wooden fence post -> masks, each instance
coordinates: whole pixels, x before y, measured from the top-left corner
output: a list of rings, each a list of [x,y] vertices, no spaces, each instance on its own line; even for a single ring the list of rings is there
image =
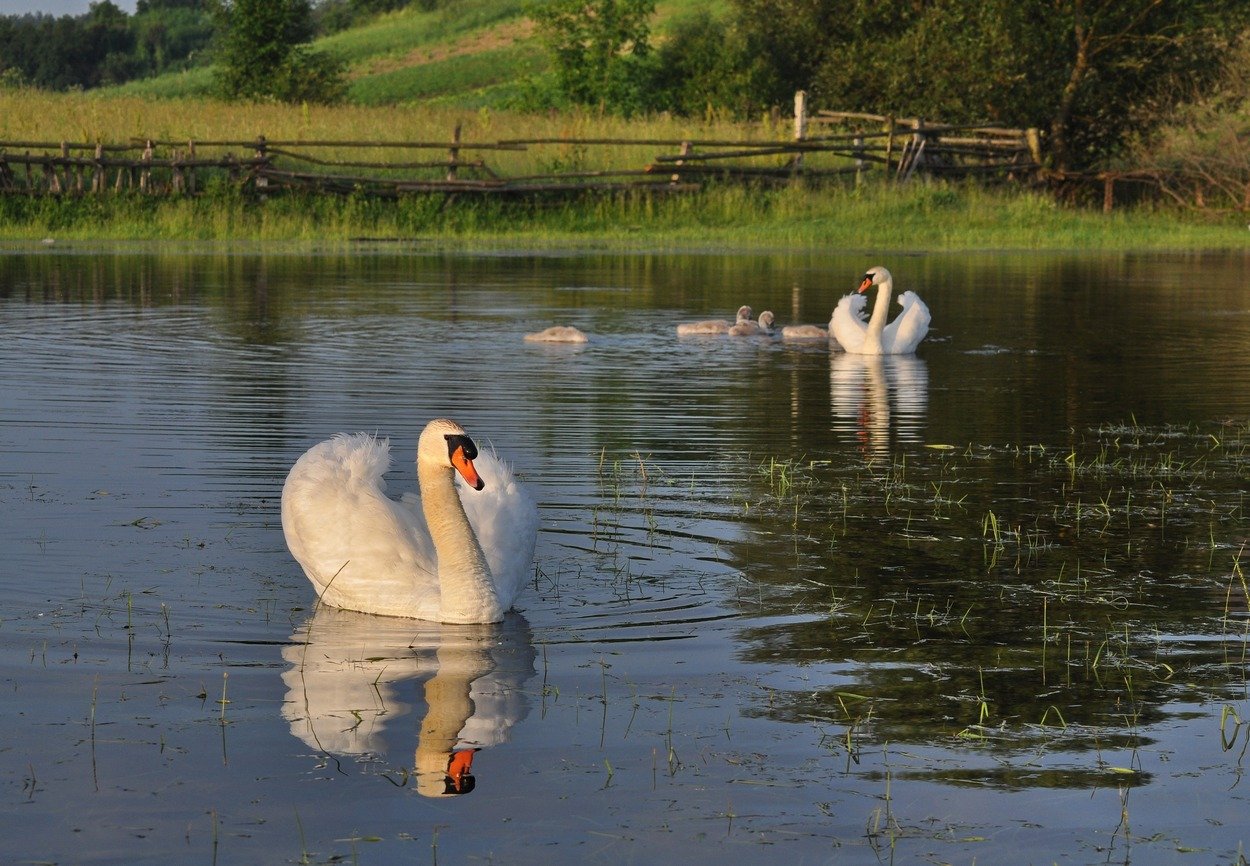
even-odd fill
[[[807,92],[800,90],[795,92],[794,101],[794,142],[799,143],[805,141],[808,123]],[[791,168],[797,172],[801,167],[803,162],[803,151],[798,151],[791,160]]]
[[[188,193],[193,196],[196,194],[196,170],[193,164],[188,168],[187,187]],[[196,155],[194,140],[189,140],[188,145],[188,159],[193,163]]]
[[[682,142],[679,152],[679,155],[684,157],[690,155],[692,151],[692,146],[690,140],[686,140]],[[676,184],[680,182],[681,176],[679,172],[675,171],[670,177],[670,184]],[[674,167],[679,167],[685,164],[684,159],[679,159],[674,162]]]
[[[885,176],[888,178],[891,171],[895,137],[895,119],[893,115],[889,115],[886,120],[886,130],[887,136],[885,158]]]
[[[923,152],[926,144],[927,138],[924,132],[923,118],[917,118],[912,121],[913,134],[909,142],[911,146],[909,151],[906,146],[900,158],[898,170],[900,175],[900,181],[907,182],[916,169],[924,160]]]
[[[454,126],[453,137],[453,144],[449,151],[449,164],[445,179],[448,181],[455,181],[457,177],[457,163],[459,159],[460,150],[458,146],[461,140],[462,126],[459,122]]]
[[[807,106],[807,95],[806,91],[800,90],[795,92],[794,101],[794,141],[799,142],[805,140],[808,121]]]
[[[261,135],[257,137],[254,153],[254,156],[260,161],[259,165],[253,167],[252,172],[254,187],[262,190],[268,188],[268,177],[263,173],[268,164],[266,136]],[[262,193],[261,200],[265,198]]]
[[[1034,162],[1040,168],[1042,165],[1042,155],[1040,130],[1036,128],[1028,128],[1025,133],[1027,146]]]
[[[146,141],[141,160],[144,165],[140,172],[139,187],[141,193],[147,194],[152,192],[151,173],[151,169],[150,165],[153,158],[153,142],[149,139]]]
[[[95,167],[91,186],[92,192],[97,194],[105,192],[107,183],[106,176],[106,171],[103,164],[103,143],[97,142],[95,149]]]

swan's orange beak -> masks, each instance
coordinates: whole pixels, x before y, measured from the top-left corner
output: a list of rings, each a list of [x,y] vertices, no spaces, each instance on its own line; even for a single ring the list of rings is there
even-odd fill
[[[483,489],[485,485],[475,468],[471,460],[467,455],[463,446],[455,448],[451,456],[451,461],[453,466],[470,486],[479,491]]]
[[[473,759],[476,749],[470,749],[454,752],[449,759],[446,775],[456,793],[462,793],[466,777],[470,775]]]
[[[858,293],[866,292],[872,285],[872,275],[865,275],[862,280],[862,281],[857,290]]]

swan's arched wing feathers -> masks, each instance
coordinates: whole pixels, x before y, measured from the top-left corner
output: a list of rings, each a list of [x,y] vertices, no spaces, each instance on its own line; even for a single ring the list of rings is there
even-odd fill
[[[867,299],[865,294],[853,293],[841,298],[833,312],[830,323],[831,332],[839,344],[848,351],[855,351],[864,341],[867,330],[867,323],[864,313]]]
[[[412,583],[411,599],[420,599],[420,609],[385,611],[394,615],[428,617],[438,609],[438,589],[433,559],[428,552],[428,535],[418,514],[386,497],[383,476],[390,464],[388,443],[367,434],[341,434],[308,450],[293,466],[284,485],[282,497],[282,523],[288,546],[326,604],[351,610],[377,610],[377,599],[394,592],[386,588],[396,574],[409,575]]]
[[[897,318],[886,327],[882,337],[882,344],[890,348],[891,353],[898,354],[912,353],[927,334],[931,320],[930,312],[926,304],[913,291],[904,291],[898,298],[898,302],[903,309]]]

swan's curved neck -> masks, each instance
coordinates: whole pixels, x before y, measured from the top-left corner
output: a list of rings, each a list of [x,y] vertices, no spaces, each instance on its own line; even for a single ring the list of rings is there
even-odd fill
[[[869,335],[873,335],[878,338],[885,328],[889,314],[889,310],[892,293],[892,280],[888,279],[878,285],[878,290],[873,310],[867,329]]]
[[[445,622],[480,622],[501,619],[503,614],[485,555],[469,522],[455,487],[452,468],[417,463],[423,512],[437,553],[437,566],[440,589],[441,620]]]

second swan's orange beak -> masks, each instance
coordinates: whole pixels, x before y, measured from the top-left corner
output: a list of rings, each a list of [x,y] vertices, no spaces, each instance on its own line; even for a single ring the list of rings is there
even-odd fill
[[[473,758],[477,748],[455,752],[451,755],[446,773],[446,777],[454,793],[469,793],[465,789],[466,777],[470,778]]]
[[[453,466],[470,486],[479,491],[483,489],[485,485],[475,468],[472,461],[467,455],[463,446],[455,448],[451,455],[451,461]]]
[[[872,275],[865,275],[857,290],[858,293],[866,292],[872,285]]]

